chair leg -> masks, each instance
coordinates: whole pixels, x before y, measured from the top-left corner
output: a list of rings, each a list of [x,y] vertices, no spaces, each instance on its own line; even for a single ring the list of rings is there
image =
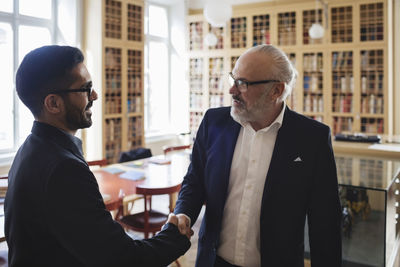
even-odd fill
[[[176,192],[169,195],[169,208],[171,213],[172,213],[175,207],[175,206],[177,199],[178,193]]]

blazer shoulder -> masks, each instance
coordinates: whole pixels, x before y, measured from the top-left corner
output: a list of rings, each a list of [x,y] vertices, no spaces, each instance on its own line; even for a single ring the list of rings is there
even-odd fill
[[[323,123],[305,116],[289,109],[287,109],[287,114],[286,114],[290,125],[293,125],[296,129],[297,132],[307,133],[305,134],[309,135],[313,135],[313,133],[320,134],[325,133],[323,134],[328,134],[330,131],[330,127]]]
[[[232,116],[231,118],[230,112],[231,108],[229,107],[221,107],[219,108],[211,108],[207,110],[204,117],[207,122],[211,124],[219,124],[233,121]]]

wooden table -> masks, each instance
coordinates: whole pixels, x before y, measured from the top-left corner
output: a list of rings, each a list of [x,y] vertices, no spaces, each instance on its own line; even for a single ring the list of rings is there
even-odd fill
[[[116,208],[121,202],[123,196],[135,194],[137,188],[144,188],[161,189],[181,184],[190,162],[189,155],[186,151],[180,153],[176,153],[166,156],[162,155],[140,160],[119,164],[115,164],[93,171],[99,185],[100,192],[104,195],[106,195],[105,204],[110,210]],[[121,178],[119,173],[113,174],[103,170],[108,167],[113,167],[127,170],[135,170],[144,172],[145,179],[137,181]],[[156,164],[151,162],[162,159],[170,160],[170,164]]]

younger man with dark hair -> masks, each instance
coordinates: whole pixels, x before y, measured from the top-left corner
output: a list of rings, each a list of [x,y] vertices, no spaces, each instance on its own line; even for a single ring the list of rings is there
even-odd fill
[[[17,72],[16,79],[16,87],[19,97],[34,115],[35,120],[32,131],[18,151],[9,173],[9,185],[5,203],[5,232],[9,250],[9,266],[165,266],[183,254],[191,246],[188,238],[178,232],[176,215],[171,215],[164,229],[153,238],[139,241],[131,239],[105,208],[96,180],[82,155],[81,140],[74,136],[78,129],[90,127],[92,123],[90,107],[97,98],[97,93],[92,88],[91,78],[83,62],[84,57],[79,49],[66,46],[45,46],[32,51],[26,55]]]

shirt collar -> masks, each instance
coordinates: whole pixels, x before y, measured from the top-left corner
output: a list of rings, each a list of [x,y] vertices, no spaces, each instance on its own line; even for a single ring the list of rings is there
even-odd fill
[[[36,135],[40,137],[56,143],[64,148],[69,150],[76,155],[82,159],[83,159],[82,141],[78,138],[64,131],[49,124],[44,123],[36,121],[34,122],[31,132]]]
[[[272,123],[268,126],[264,128],[259,130],[259,131],[263,132],[267,132],[268,130],[272,128],[272,126],[276,125],[278,126],[274,126],[278,129],[282,126],[286,105],[285,101],[284,100],[282,110]],[[239,123],[242,127],[246,128],[251,127],[249,128],[253,129],[250,124],[249,122],[246,122],[238,120],[232,117],[235,121]]]

